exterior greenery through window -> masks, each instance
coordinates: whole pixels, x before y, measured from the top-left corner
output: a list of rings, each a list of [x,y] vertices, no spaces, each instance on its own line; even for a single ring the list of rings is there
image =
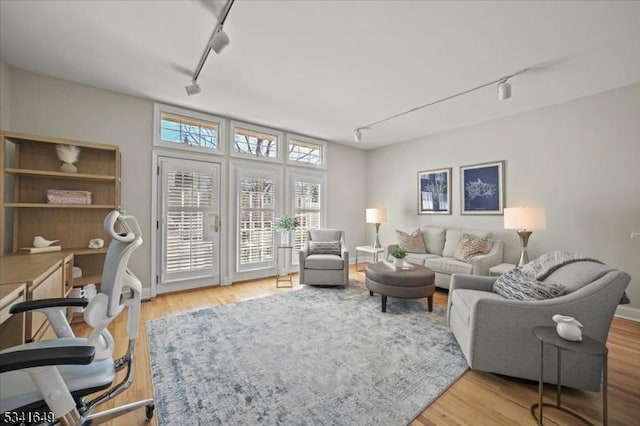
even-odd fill
[[[271,179],[246,176],[240,178],[239,209],[240,234],[239,243],[239,267],[253,265],[274,261],[274,227],[275,203],[275,181]]]
[[[205,121],[163,112],[161,113],[160,134],[161,141],[217,150],[219,146],[218,134],[219,129],[217,124]]]
[[[278,156],[278,137],[274,135],[266,134],[256,131],[248,130],[240,128],[235,128],[234,133],[234,151],[237,153],[245,154],[258,157],[277,158]]]

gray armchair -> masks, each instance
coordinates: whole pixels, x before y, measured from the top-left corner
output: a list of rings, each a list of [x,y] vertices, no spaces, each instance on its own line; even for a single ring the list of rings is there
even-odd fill
[[[493,282],[498,278],[457,274],[452,275],[448,305],[448,323],[471,368],[525,379],[539,380],[539,342],[530,331],[537,326],[555,326],[551,316],[558,314],[573,316],[583,324],[583,334],[593,338],[602,343],[606,342],[612,318],[630,280],[630,275],[595,262],[580,261],[565,265],[555,271],[544,280],[565,285],[565,294],[556,298],[539,301],[524,301],[508,300],[492,291]],[[562,385],[586,390],[597,391],[601,388],[602,359],[565,352],[562,363]],[[548,347],[545,351],[545,382],[556,384],[556,352]]]
[[[319,285],[347,285],[349,280],[349,261],[348,250],[345,241],[344,231],[335,229],[318,229],[307,231],[307,241],[304,248],[299,253],[299,281],[302,284]]]

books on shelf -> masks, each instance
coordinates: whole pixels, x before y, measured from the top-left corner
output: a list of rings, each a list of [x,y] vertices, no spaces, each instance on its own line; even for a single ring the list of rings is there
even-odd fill
[[[395,264],[395,262],[390,262],[386,260],[383,260],[383,263],[388,267],[393,270],[399,271],[408,270],[414,270],[415,266],[403,260],[403,264],[400,266]]]
[[[20,253],[25,253],[32,254],[50,252],[59,251],[61,250],[61,246],[57,245],[53,246],[39,247],[24,247],[19,249]]]

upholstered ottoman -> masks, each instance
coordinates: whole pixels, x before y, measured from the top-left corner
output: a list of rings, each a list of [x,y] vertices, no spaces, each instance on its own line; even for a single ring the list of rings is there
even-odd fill
[[[435,283],[434,285],[435,273],[430,269],[423,266],[415,265],[415,269],[409,270],[395,270],[386,265],[383,261],[367,265],[365,269],[365,274],[366,278],[365,283],[372,297],[374,292],[382,295],[382,312],[386,312],[387,297],[411,299],[428,297],[428,311],[432,313],[433,305],[433,294],[435,290]]]

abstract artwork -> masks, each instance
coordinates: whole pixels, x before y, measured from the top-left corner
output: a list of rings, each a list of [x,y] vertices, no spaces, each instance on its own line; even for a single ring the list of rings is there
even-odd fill
[[[503,214],[504,198],[504,177],[503,173],[504,165],[504,161],[464,166],[460,167],[461,177],[461,192],[462,196],[461,209],[461,214],[495,214],[499,215]]]
[[[450,192],[451,172],[451,168],[422,171],[418,172],[418,214],[451,214],[451,196]]]

